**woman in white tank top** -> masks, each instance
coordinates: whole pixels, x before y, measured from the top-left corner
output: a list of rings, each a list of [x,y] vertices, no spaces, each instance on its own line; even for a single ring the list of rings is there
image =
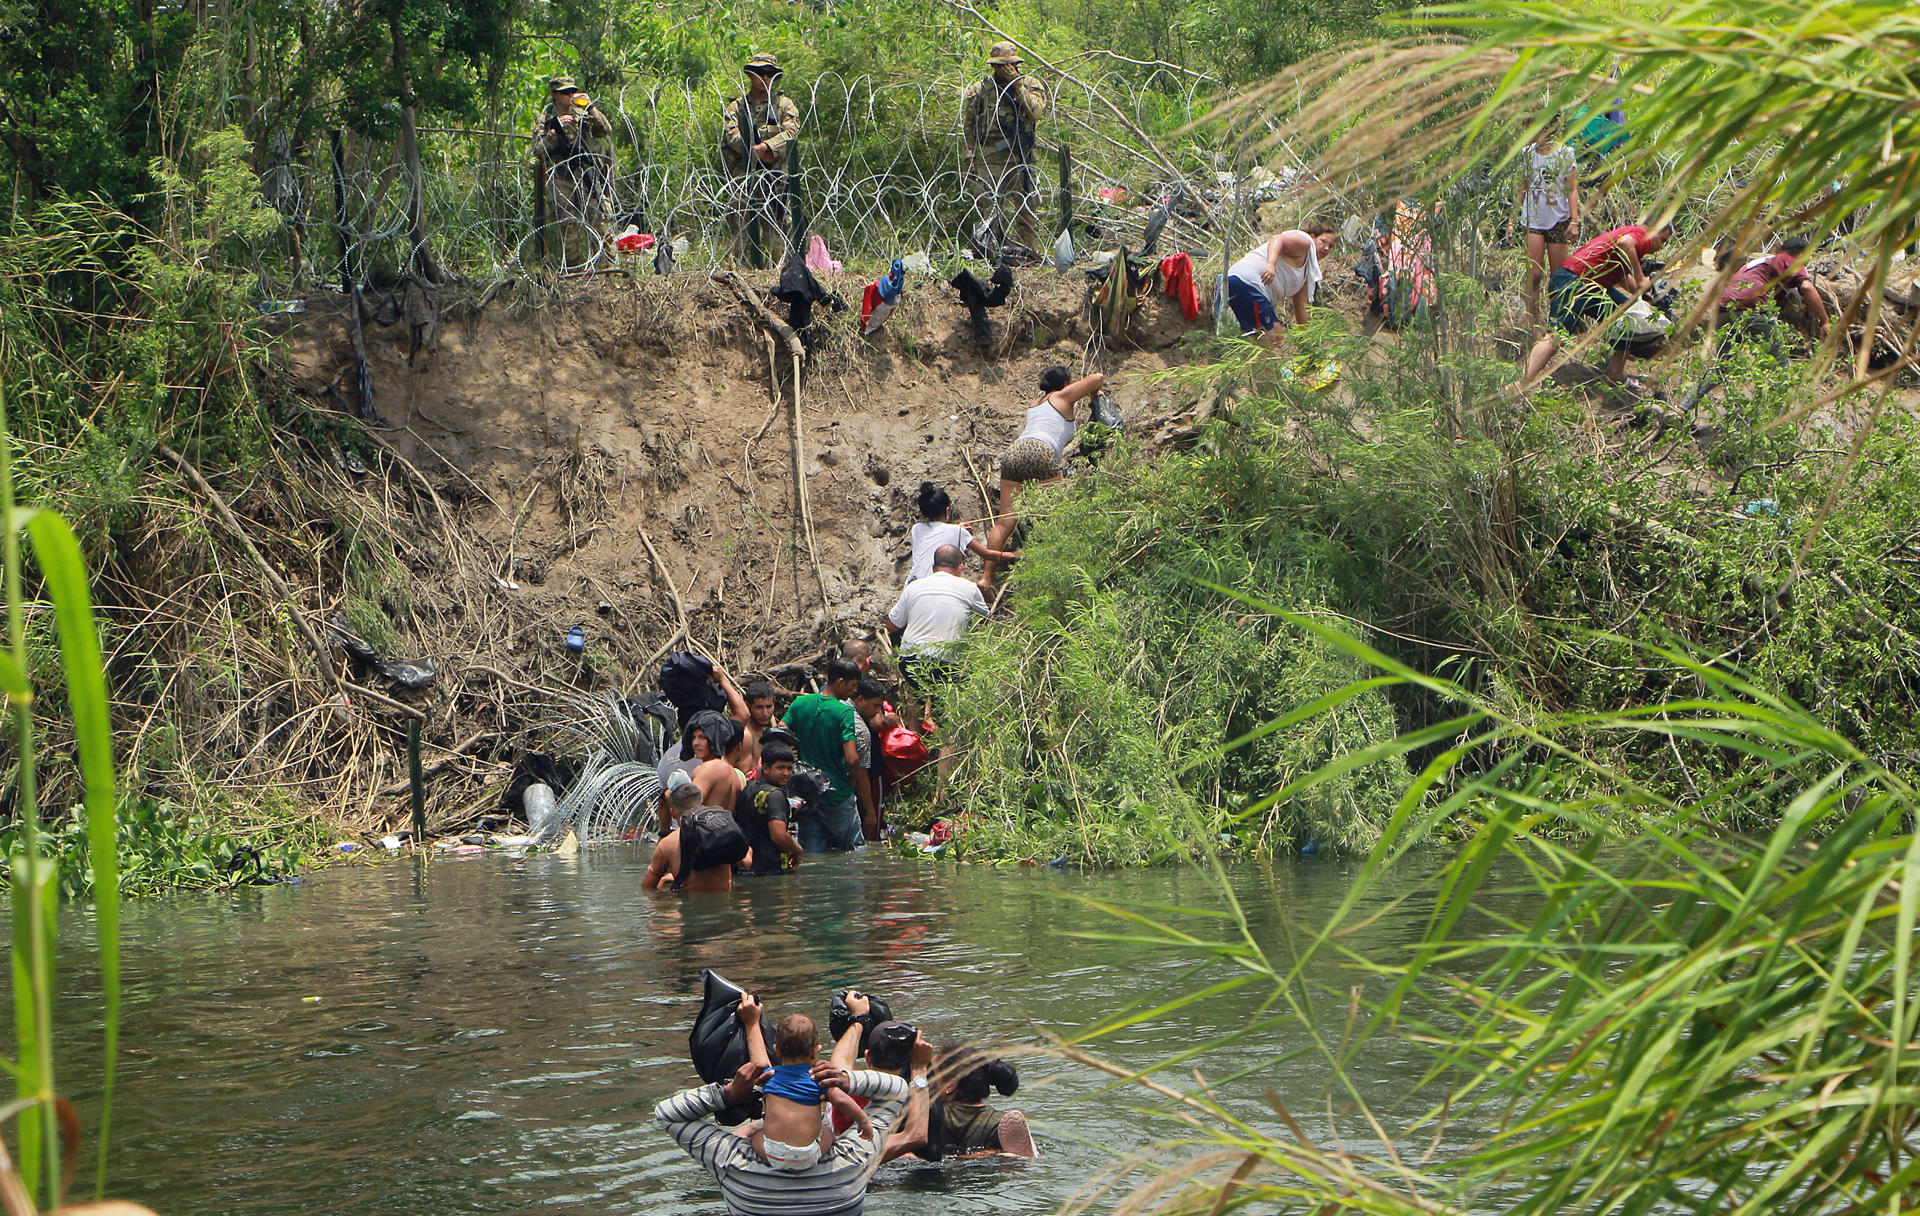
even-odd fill
[[[1044,482],[1060,478],[1065,451],[1077,429],[1073,416],[1075,405],[1098,394],[1106,384],[1104,375],[1097,372],[1074,381],[1065,366],[1048,367],[1040,379],[1041,397],[1026,411],[1021,434],[1001,457],[998,511],[986,545],[990,550],[1006,551],[1017,521],[1012,509],[1022,486],[1029,481]],[[986,559],[981,584],[984,589],[991,586],[996,560]]]

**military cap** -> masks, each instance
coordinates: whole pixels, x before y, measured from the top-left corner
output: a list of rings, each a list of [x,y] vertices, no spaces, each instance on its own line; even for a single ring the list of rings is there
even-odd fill
[[[547,90],[551,93],[576,93],[580,91],[574,78],[570,76],[557,76],[549,79]]]
[[[988,63],[995,66],[1004,65],[1019,65],[1024,62],[1017,47],[1012,42],[1003,41],[995,44],[990,48]]]
[[[767,52],[761,52],[753,55],[746,61],[744,68],[748,71],[757,71],[763,69],[769,69],[773,75],[780,75],[784,71],[778,65],[774,54]]]

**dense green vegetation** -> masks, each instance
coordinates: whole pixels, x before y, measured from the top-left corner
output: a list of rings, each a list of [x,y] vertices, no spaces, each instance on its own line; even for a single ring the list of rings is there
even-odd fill
[[[1719,747],[1577,724],[1578,718],[1698,695],[1694,657],[1708,658],[1805,708],[1905,780],[1920,774],[1910,746],[1920,720],[1911,659],[1920,624],[1909,569],[1920,556],[1920,475],[1905,421],[1889,420],[1865,442],[1860,485],[1821,511],[1852,455],[1844,442],[1766,426],[1807,388],[1804,374],[1742,352],[1703,443],[1681,427],[1629,429],[1621,446],[1595,444],[1582,400],[1540,395],[1524,415],[1501,407],[1469,436],[1436,424],[1434,369],[1443,367],[1469,401],[1494,399],[1510,365],[1472,352],[1436,359],[1439,337],[1412,331],[1345,396],[1299,388],[1243,347],[1216,369],[1245,393],[1212,422],[1194,452],[1149,455],[1128,448],[1041,500],[1010,620],[976,638],[950,714],[966,745],[955,800],[972,814],[960,848],[978,855],[1123,863],[1195,854],[1224,831],[1252,849],[1311,842],[1364,853],[1390,815],[1408,775],[1383,758],[1282,798],[1273,812],[1247,816],[1303,772],[1455,712],[1423,687],[1367,691],[1321,714],[1259,732],[1354,678],[1352,661],[1288,623],[1222,598],[1217,587],[1361,630],[1374,645],[1423,671],[1443,673],[1511,713],[1566,715],[1569,746],[1674,798],[1718,787],[1741,759]],[[1361,365],[1367,341],[1329,315],[1299,342],[1312,359]],[[1769,823],[1779,808],[1730,802],[1701,809],[1743,829]],[[1258,733],[1256,741],[1221,754],[1221,741]],[[1582,796],[1578,774],[1564,775],[1563,797]],[[1487,753],[1463,772],[1504,761]]]
[[[1595,443],[1586,403],[1542,393],[1522,412],[1502,404],[1511,368],[1489,339],[1506,325],[1515,260],[1497,253],[1514,138],[1547,111],[1579,112],[1631,92],[1639,134],[1598,216],[1678,208],[1701,240],[1785,217],[1823,233],[1851,211],[1858,248],[1885,260],[1913,234],[1916,193],[1898,187],[1911,117],[1892,92],[1835,85],[1897,76],[1913,20],[1897,6],[1818,6],[1796,36],[1777,5],[1756,3],[1745,25],[1687,5],[1657,25],[1499,4],[1430,11],[1419,20],[1482,41],[1311,57],[1383,33],[1381,5],[1260,0],[955,4],[878,0],[807,5],[381,0],[340,19],[325,5],[96,6],[72,21],[39,4],[0,13],[0,162],[18,184],[0,230],[0,375],[14,396],[22,494],[66,513],[94,560],[101,599],[143,623],[109,639],[117,704],[138,725],[127,759],[143,798],[120,830],[131,874],[217,883],[257,844],[318,839],[297,805],[213,798],[193,769],[201,745],[238,749],[242,701],[296,675],[301,633],[269,604],[231,592],[251,560],[188,508],[164,448],[251,494],[262,517],[311,520],[315,577],[352,589],[343,611],[374,638],[407,603],[408,567],[391,533],[303,481],[276,440],[365,452],[368,441],[324,404],[292,398],[270,377],[259,302],[335,274],[341,257],[326,189],[334,131],[361,186],[347,209],[368,272],[517,273],[528,205],[523,141],[547,74],[570,71],[631,121],[618,142],[621,171],[652,184],[711,170],[711,111],[748,51],[775,50],[810,96],[808,157],[883,197],[950,169],[948,89],[975,70],[993,24],[1096,84],[1074,98],[1100,139],[1123,136],[1141,180],[1159,175],[1147,138],[1203,183],[1222,154],[1253,156],[1263,122],[1343,182],[1340,212],[1440,179],[1480,184],[1453,194],[1441,246],[1454,271],[1433,324],[1381,344],[1323,318],[1295,343],[1346,370],[1337,390],[1309,394],[1245,348],[1222,346],[1190,387],[1222,403],[1190,453],[1117,449],[1094,474],[1032,501],[1038,520],[1005,627],[982,634],[950,715],[964,747],[953,798],[973,816],[957,851],[978,857],[1130,863],[1187,856],[1205,846],[1367,848],[1390,814],[1403,773],[1374,745],[1452,714],[1429,690],[1369,690],[1315,720],[1289,717],[1354,677],[1354,660],[1284,623],[1225,601],[1216,586],[1349,622],[1390,653],[1521,713],[1596,713],[1690,693],[1685,665],[1648,657],[1650,643],[1713,658],[1821,716],[1895,773],[1909,770],[1912,478],[1901,424],[1887,416],[1864,440],[1776,422],[1835,385],[1828,375],[1736,361],[1698,444],[1680,427]],[[1665,792],[1710,788],[1731,761],[1704,744],[1627,738],[1594,726],[1581,745]],[[1817,70],[1782,55],[1783,40],[1846,27],[1867,35],[1823,37]],[[1292,791],[1297,776],[1338,755],[1356,758],[1339,783]],[[204,598],[173,604],[148,594],[162,565]],[[36,615],[27,636],[36,678],[50,670],[52,630]],[[1250,106],[1182,129],[1190,117],[1238,90]],[[65,805],[76,773],[56,761],[46,775]],[[1808,191],[1838,175],[1840,192],[1803,210]],[[412,199],[409,151],[429,166]],[[916,231],[952,219],[936,200]]]

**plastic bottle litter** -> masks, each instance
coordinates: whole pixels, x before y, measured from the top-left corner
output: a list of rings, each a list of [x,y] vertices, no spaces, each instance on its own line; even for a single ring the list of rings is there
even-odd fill
[[[526,788],[522,796],[531,835],[538,836],[541,827],[554,812],[556,805],[556,799],[552,788],[544,783],[533,783]]]
[[[569,629],[566,635],[566,647],[571,653],[580,654],[585,650],[586,642],[583,624],[576,624]]]
[[[349,841],[338,842],[334,847],[334,850],[341,853],[350,853],[358,851],[361,847],[358,843]]]

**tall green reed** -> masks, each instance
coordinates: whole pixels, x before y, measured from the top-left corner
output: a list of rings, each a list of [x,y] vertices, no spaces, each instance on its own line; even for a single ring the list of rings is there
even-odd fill
[[[12,477],[12,445],[5,394],[0,391],[0,561],[4,562],[8,649],[0,652],[0,686],[10,710],[17,765],[17,811],[22,824],[21,847],[9,860],[13,889],[12,971],[17,1054],[6,1066],[16,1079],[20,1179],[29,1197],[44,1195],[49,1207],[59,1204],[63,1187],[53,1035],[57,866],[44,851],[43,817],[38,795],[33,691],[26,642],[23,530],[57,627],[67,698],[73,715],[91,858],[104,1007],[103,1093],[96,1168],[96,1193],[104,1190],[119,1023],[119,926],[115,778],[105,679],[84,560],[73,532],[59,515],[17,504]]]
[[[1527,1216],[1656,1212],[1839,1214],[1911,1207],[1920,1169],[1907,1139],[1920,1121],[1920,1002],[1912,963],[1920,910],[1920,853],[1914,789],[1803,709],[1724,669],[1668,650],[1647,657],[1687,671],[1695,695],[1607,714],[1515,715],[1459,686],[1421,674],[1315,620],[1262,606],[1376,669],[1349,697],[1386,682],[1417,684],[1458,708],[1451,719],[1376,746],[1371,755],[1403,758],[1415,775],[1347,897],[1323,925],[1291,925],[1283,941],[1261,940],[1230,895],[1224,929],[1196,930],[1185,918],[1127,913],[1133,937],[1190,952],[1202,964],[1190,995],[1152,1010],[1125,1010],[1066,1045],[1083,1059],[1126,1026],[1233,985],[1271,988],[1264,1017],[1231,1033],[1237,1039],[1286,1027],[1325,1068],[1325,1091],[1267,1095],[1271,1112],[1233,1109],[1208,1082],[1184,1091],[1171,1078],[1207,1058],[1204,1044],[1144,1068],[1113,1070],[1172,1099],[1188,1154],[1121,1203],[1121,1210],[1431,1213],[1469,1210]],[[1661,793],[1567,745],[1598,730],[1715,747],[1740,760],[1685,798]],[[1349,1079],[1357,1060],[1388,1042],[1420,1053],[1395,1106],[1422,1112],[1395,1120]],[[1469,825],[1433,877],[1413,894],[1387,871],[1434,855],[1414,852],[1424,825],[1443,815]],[[1352,945],[1387,906],[1422,923],[1417,940],[1391,954]],[[1291,798],[1370,756],[1350,754],[1274,793]],[[1777,824],[1756,836],[1727,831],[1728,821]]]

